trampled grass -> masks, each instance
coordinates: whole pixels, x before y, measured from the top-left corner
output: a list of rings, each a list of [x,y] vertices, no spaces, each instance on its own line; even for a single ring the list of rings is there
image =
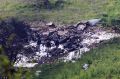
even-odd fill
[[[78,60],[78,61],[74,63],[70,62],[66,63],[61,63],[52,65],[48,65],[44,66],[41,68],[39,69],[42,71],[39,76],[37,76],[33,79],[120,79],[120,67],[119,69],[120,65],[120,39],[115,39],[113,40],[108,43],[101,45],[97,48],[94,49],[89,52],[88,52],[82,56],[82,58]],[[85,63],[89,64],[89,68],[86,70],[85,71],[82,67],[84,63],[85,65]],[[39,70],[38,68],[37,70]]]

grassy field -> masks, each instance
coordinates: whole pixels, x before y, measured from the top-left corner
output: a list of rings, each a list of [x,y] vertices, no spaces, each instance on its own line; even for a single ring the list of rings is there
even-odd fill
[[[76,62],[74,63],[69,62],[67,63],[61,63],[52,65],[48,65],[44,66],[41,68],[37,68],[38,71],[40,69],[42,71],[39,76],[37,76],[34,78],[32,79],[120,79],[120,67],[119,69],[120,65],[120,39],[114,39],[107,43],[101,45],[97,48],[94,49],[89,52],[88,52],[82,56],[82,58]],[[89,64],[89,68],[86,70],[82,69],[83,64],[85,64],[85,63]]]
[[[53,21],[55,22],[67,24],[68,23],[75,23],[81,20],[85,20],[93,18],[104,18],[108,21],[110,22],[112,18],[113,19],[119,19],[120,11],[119,6],[120,8],[120,1],[118,0],[65,0],[65,2],[61,4],[62,6],[56,8],[54,5],[56,0],[50,0],[52,4],[53,8],[48,10],[49,9],[37,8],[35,7],[25,0],[0,0],[0,17],[1,19],[4,18],[13,16],[16,17],[29,20],[40,20]],[[29,0],[32,1],[34,0]]]
[[[115,19],[119,21],[120,17],[120,0],[65,0],[65,2],[58,7],[56,7],[50,8],[52,9],[37,8],[27,1],[30,1],[28,0],[0,0],[0,19],[2,19],[10,17],[16,17],[20,19],[33,21],[36,20],[40,20],[53,21],[58,23],[69,24],[76,23],[81,20],[85,20],[93,18],[102,18],[110,25],[111,25],[113,20]],[[40,76],[36,76],[32,73],[34,76],[34,78],[32,79],[120,79],[120,39],[114,40],[116,39],[110,41],[110,42],[100,46],[99,47],[94,49],[87,53],[79,60],[74,63],[69,62],[50,65],[45,65],[42,67],[36,67],[36,70],[41,70],[42,72],[38,75]],[[82,69],[83,64],[86,64],[84,63],[90,64],[89,68],[86,71]],[[50,0],[53,5],[54,6],[56,0]]]

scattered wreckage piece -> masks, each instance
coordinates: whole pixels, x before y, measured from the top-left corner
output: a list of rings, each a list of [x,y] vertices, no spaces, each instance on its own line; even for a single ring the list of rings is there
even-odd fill
[[[90,19],[92,20],[88,20],[87,23],[87,24],[91,26],[95,26],[97,24],[102,20],[100,19]]]
[[[48,26],[52,28],[56,28],[55,24],[52,22],[50,22],[45,25]]]

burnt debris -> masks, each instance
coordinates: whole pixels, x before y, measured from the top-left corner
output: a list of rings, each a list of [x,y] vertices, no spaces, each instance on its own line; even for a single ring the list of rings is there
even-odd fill
[[[36,55],[36,52],[40,54],[39,58],[36,59],[40,59],[36,61],[41,63],[46,62],[50,62],[60,58],[65,56],[66,55],[70,52],[77,50],[83,47],[81,43],[81,42],[83,39],[82,35],[88,28],[89,27],[87,23],[78,23],[77,25],[73,25],[68,27],[60,27],[58,28],[55,24],[51,22],[47,24],[44,24],[45,28],[43,27],[38,27],[38,29],[37,29],[33,27],[32,28],[27,24],[22,21],[19,21],[13,18],[11,19],[10,19],[3,21],[0,22],[0,46],[1,44],[5,51],[5,53],[12,62],[15,62],[17,59],[17,55],[20,54],[24,55],[30,58],[32,58],[33,55]]]

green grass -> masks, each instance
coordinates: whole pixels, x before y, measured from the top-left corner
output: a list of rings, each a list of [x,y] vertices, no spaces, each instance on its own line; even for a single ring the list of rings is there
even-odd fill
[[[120,11],[119,6],[120,8],[120,1],[118,0],[67,0],[64,4],[64,6],[59,8],[55,8],[55,7],[50,10],[45,9],[41,8],[37,8],[37,9],[32,5],[25,0],[22,0],[23,2],[22,2],[19,0],[0,0],[0,18],[2,19],[8,17],[16,17],[28,20],[41,20],[52,21],[60,23],[68,24],[75,23],[81,20],[85,20],[93,18],[101,18],[105,18],[110,25],[112,19],[119,19]],[[53,6],[56,0],[50,0]],[[102,15],[107,15],[107,18],[106,16],[102,17],[104,16]]]
[[[103,44],[102,44],[97,48],[94,49],[89,52],[88,52],[82,56],[83,57],[74,63],[69,62],[65,63],[61,63],[52,65],[45,65],[41,68],[42,67],[36,67],[37,70],[41,70],[42,71],[39,76],[34,77],[33,79],[120,79],[120,67],[119,69],[120,65],[120,39],[114,39],[107,43]],[[86,63],[90,64],[89,68],[86,71],[82,69],[82,67],[84,63]]]
[[[29,20],[41,20],[52,21],[60,23],[68,24],[75,23],[81,20],[85,20],[93,18],[102,18],[106,21],[108,25],[112,25],[112,20],[117,19],[115,20],[119,20],[120,18],[120,0],[65,0],[68,1],[64,3],[64,7],[56,8],[55,7],[50,10],[41,8],[37,8],[32,5],[26,1],[26,0],[21,0],[27,2],[24,3],[19,0],[0,0],[0,19],[2,19],[10,17],[16,17],[20,19]],[[50,65],[45,65],[41,67],[39,66],[34,69],[35,71],[40,69],[42,71],[38,77],[33,74],[35,72],[31,73],[34,75],[34,79],[120,79],[120,39],[116,40],[114,40],[102,45],[97,48],[94,49],[87,53],[80,59],[74,63],[69,62],[65,63],[58,63]],[[84,63],[88,63],[91,65],[90,66],[87,71],[83,71],[82,67]],[[54,5],[54,1],[57,1],[55,0],[51,0],[51,1]]]

